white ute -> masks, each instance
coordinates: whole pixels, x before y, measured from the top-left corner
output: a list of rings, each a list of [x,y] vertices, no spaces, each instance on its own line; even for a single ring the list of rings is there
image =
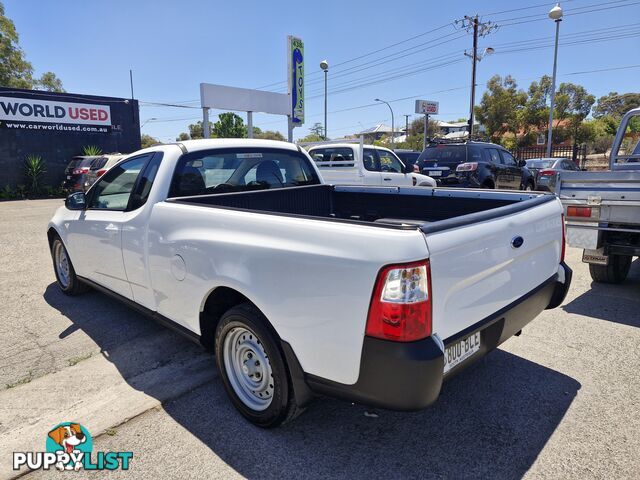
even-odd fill
[[[564,263],[562,207],[554,195],[441,188],[341,186],[324,184],[313,161],[303,149],[288,143],[260,140],[218,139],[159,145],[129,155],[103,175],[87,192],[72,193],[51,220],[47,232],[59,289],[72,296],[92,287],[111,295],[215,350],[219,373],[233,404],[248,420],[267,428],[291,419],[318,393],[384,408],[410,410],[425,408],[437,399],[443,382],[518,332],[544,309],[560,305],[570,284],[571,271]]]
[[[413,165],[403,163],[392,150],[380,146],[335,142],[329,141],[309,147],[309,153],[319,169],[325,181],[332,184],[402,186],[417,186],[436,187],[436,182],[433,178],[416,172]]]

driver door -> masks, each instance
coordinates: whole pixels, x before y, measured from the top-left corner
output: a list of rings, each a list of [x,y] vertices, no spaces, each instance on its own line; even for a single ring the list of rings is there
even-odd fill
[[[152,154],[148,154],[132,158],[112,168],[89,190],[87,197],[87,209],[81,212],[79,218],[69,224],[68,241],[74,266],[79,275],[95,282],[129,299],[133,299],[132,291],[126,276],[122,253],[122,227],[127,218],[127,210],[130,198],[141,172]]]
[[[376,149],[381,174],[382,184],[383,185],[403,186],[412,185],[412,181],[411,178],[407,178],[407,174],[404,173],[404,166],[400,160],[390,151],[380,149]]]

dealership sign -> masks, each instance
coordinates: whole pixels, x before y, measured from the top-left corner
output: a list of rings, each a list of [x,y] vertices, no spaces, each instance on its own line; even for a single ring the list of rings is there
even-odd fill
[[[110,106],[84,103],[74,103],[59,101],[53,101],[0,96],[0,120],[7,122],[49,123],[83,125],[98,125],[111,126]]]
[[[439,111],[439,103],[434,101],[422,100],[415,100],[415,113],[418,114],[437,115]]]
[[[305,105],[304,104],[304,45],[302,40],[289,35],[288,39],[289,91],[291,98],[291,117],[292,127],[301,126],[304,122]]]

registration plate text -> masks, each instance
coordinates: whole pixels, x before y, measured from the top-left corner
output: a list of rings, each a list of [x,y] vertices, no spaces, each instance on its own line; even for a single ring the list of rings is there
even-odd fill
[[[453,368],[461,363],[479,351],[481,342],[481,335],[479,331],[470,336],[452,344],[445,349],[444,356],[445,361],[444,368],[444,375]]]

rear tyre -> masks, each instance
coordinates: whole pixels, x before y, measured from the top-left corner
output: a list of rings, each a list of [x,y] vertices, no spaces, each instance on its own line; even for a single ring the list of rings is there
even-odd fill
[[[527,182],[524,189],[526,191],[532,191],[534,190],[533,185],[531,182]]]
[[[632,257],[623,255],[611,255],[609,258],[609,265],[603,265],[589,264],[589,269],[593,282],[617,284],[623,282],[627,276],[630,268]]]
[[[217,367],[227,393],[236,409],[248,420],[258,426],[265,428],[273,428],[297,417],[298,410],[285,361],[274,334],[269,331],[267,319],[252,304],[243,304],[232,308],[223,315],[217,327],[215,337]]]
[[[56,236],[51,245],[51,252],[56,279],[58,287],[64,294],[72,296],[82,294],[90,289],[87,285],[79,280],[76,273],[67,251],[61,239]]]
[[[481,188],[488,189],[495,189],[495,186],[493,182],[489,181],[485,181],[481,186]]]

